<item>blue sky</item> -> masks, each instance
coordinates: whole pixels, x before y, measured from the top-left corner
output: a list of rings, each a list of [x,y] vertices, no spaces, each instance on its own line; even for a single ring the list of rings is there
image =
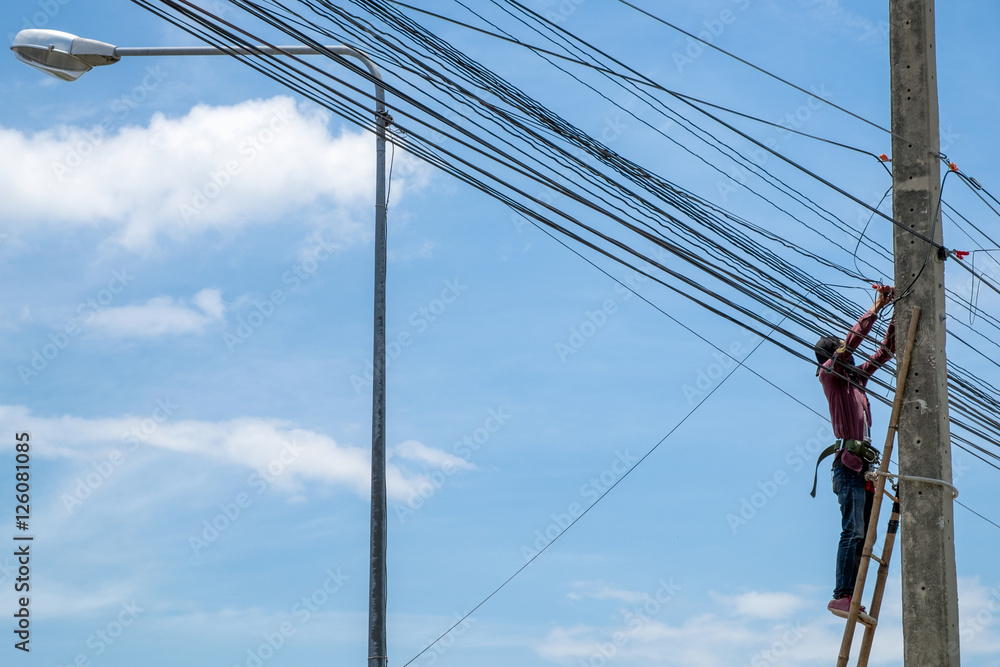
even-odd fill
[[[13,479],[13,432],[30,431],[32,440],[32,649],[29,657],[4,645],[4,665],[361,665],[367,654],[373,139],[267,78],[228,58],[127,59],[68,84],[40,75],[9,56],[0,61],[0,285],[2,475]],[[616,266],[603,264],[613,280],[485,195],[403,153],[395,155],[390,206],[388,291],[389,639],[391,665],[403,665],[494,590],[614,483],[619,484],[550,548],[414,665],[825,665],[835,659],[843,624],[827,611],[840,516],[823,470],[816,500],[808,496],[815,453],[831,441],[823,396],[810,365]],[[881,125],[889,124],[886,4],[847,0],[644,2],[662,16]],[[890,152],[888,137],[805,94],[772,82],[615,3],[532,0],[526,3],[666,86],[877,153]],[[582,89],[540,60],[426,18],[422,22],[621,154],[789,239],[810,237],[742,190],[663,141],[617,106]],[[982,1],[937,9],[942,150],[990,190],[1000,190],[995,127],[998,7]],[[191,45],[192,38],[125,0],[12,0],[4,5],[4,35],[28,27],[54,28],[124,46]],[[1000,576],[995,567],[1000,530],[961,507],[955,512],[964,665],[1000,665]],[[873,205],[890,184],[880,165],[771,127],[748,128]],[[997,522],[996,470],[956,449],[953,472],[963,503]],[[871,665],[903,664],[897,547]],[[951,181],[944,198],[986,229],[995,229],[996,217]],[[863,208],[801,178],[799,182],[852,224],[868,218]],[[963,348],[949,347],[949,357],[998,385],[997,371]],[[12,556],[0,557],[4,617],[14,611]],[[712,342],[710,346],[616,283],[622,281]],[[810,409],[740,368],[711,345],[728,351]],[[844,295],[866,308],[872,293],[861,283],[843,288]],[[889,410],[875,403],[875,442],[882,441]],[[420,5],[466,19],[457,4],[441,0]],[[866,234],[878,243],[889,244],[889,230],[876,220]],[[969,291],[968,275],[949,268],[953,289]],[[944,226],[946,246],[963,249],[961,232]],[[1000,303],[983,290],[978,306],[994,314]],[[951,303],[950,320],[970,321],[970,313]],[[663,439],[663,443],[622,481],[623,473]],[[227,19],[245,18],[217,1]]]

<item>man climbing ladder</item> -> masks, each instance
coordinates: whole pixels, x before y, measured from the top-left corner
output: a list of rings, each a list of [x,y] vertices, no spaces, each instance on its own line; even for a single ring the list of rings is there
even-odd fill
[[[879,452],[870,445],[871,412],[865,388],[872,374],[895,354],[894,320],[890,322],[884,339],[874,354],[860,368],[854,365],[853,352],[872,328],[880,311],[893,300],[893,287],[880,285],[874,305],[858,320],[845,339],[824,336],[816,345],[817,373],[828,402],[833,430],[839,440],[821,455],[816,465],[831,453],[835,454],[832,469],[833,490],[837,495],[842,517],[842,530],[837,552],[835,588],[827,609],[845,619],[849,613],[872,506],[874,487],[864,476],[878,460]],[[815,495],[815,479],[812,495]]]

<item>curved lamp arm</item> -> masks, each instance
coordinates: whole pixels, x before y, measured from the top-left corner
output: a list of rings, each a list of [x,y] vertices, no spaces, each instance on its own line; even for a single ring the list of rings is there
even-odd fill
[[[339,45],[324,46],[322,51],[306,45],[275,47],[264,46],[223,48],[210,46],[162,47],[119,47],[100,41],[78,37],[69,33],[54,30],[38,29],[28,29],[18,32],[10,48],[19,60],[51,76],[68,81],[74,81],[94,67],[112,64],[127,56],[193,56],[216,55],[315,55],[328,52],[353,57],[363,62],[373,77],[380,82],[382,77],[379,69],[365,54],[349,46]]]

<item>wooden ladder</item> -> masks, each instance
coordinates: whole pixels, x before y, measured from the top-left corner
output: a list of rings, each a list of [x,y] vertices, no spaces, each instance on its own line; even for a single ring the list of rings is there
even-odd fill
[[[885,490],[889,463],[898,426],[900,407],[921,308],[915,307],[912,313],[906,344],[897,371],[896,391],[887,434],[875,483],[876,488],[868,527],[847,621],[836,667],[847,667],[854,636],[855,627],[859,623],[865,626],[857,667],[866,667],[878,621],[892,551],[899,522],[900,508],[898,498]],[[872,553],[877,529],[877,525],[883,496],[889,497],[893,504],[881,556],[876,558]],[[879,563],[875,585],[868,614],[862,615],[859,610],[871,559]],[[893,492],[898,490],[893,484]]]

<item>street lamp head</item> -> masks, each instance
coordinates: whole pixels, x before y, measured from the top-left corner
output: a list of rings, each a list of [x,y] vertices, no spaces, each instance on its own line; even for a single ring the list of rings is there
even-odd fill
[[[74,81],[95,66],[111,64],[119,60],[115,46],[94,40],[80,38],[68,33],[52,30],[28,29],[21,31],[16,35],[11,49],[19,60],[47,74],[66,81]]]

